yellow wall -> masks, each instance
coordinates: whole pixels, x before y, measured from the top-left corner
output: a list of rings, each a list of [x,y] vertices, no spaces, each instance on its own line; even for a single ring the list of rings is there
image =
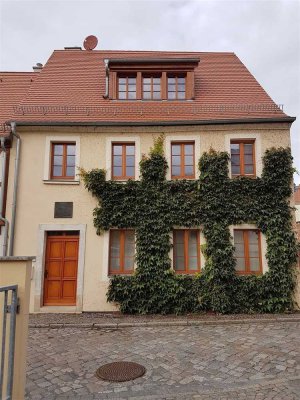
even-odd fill
[[[30,287],[31,268],[32,260],[22,259],[18,259],[12,258],[8,260],[1,257],[0,260],[0,286],[18,285],[18,296],[20,303],[20,311],[17,315],[16,320],[15,349],[14,366],[13,393],[13,400],[22,400],[24,397],[26,374],[26,361],[27,345],[28,327]],[[0,340],[2,340],[1,336],[2,332],[2,315],[4,294],[0,293],[0,317]],[[10,333],[9,324],[11,314],[7,314],[7,321],[6,354],[6,358],[8,355],[9,333]],[[4,376],[6,378],[7,368],[7,358],[6,360],[4,371]],[[4,377],[4,393],[6,389],[6,380]],[[12,304],[10,298],[8,304]]]
[[[103,237],[96,236],[93,220],[92,212],[97,202],[86,190],[82,182],[78,185],[52,185],[43,183],[46,137],[51,136],[80,136],[80,166],[88,170],[94,168],[105,168],[106,162],[106,138],[111,137],[140,137],[140,154],[147,153],[153,144],[153,136],[163,133],[183,139],[185,135],[200,137],[200,153],[207,151],[212,147],[217,150],[225,150],[225,135],[231,133],[256,134],[260,137],[262,155],[268,147],[290,146],[289,123],[276,124],[196,126],[182,127],[49,127],[40,128],[34,127],[17,127],[22,140],[20,172],[16,226],[15,255],[36,255],[38,251],[38,230],[39,224],[86,224],[85,263],[84,272],[83,311],[103,311],[114,310],[113,306],[106,303],[106,296],[107,280],[104,276],[107,267],[103,265]],[[72,219],[54,219],[54,201],[74,201],[74,213]],[[9,185],[7,217],[11,219],[12,178]],[[13,178],[15,149],[14,141],[10,162],[10,174]],[[31,312],[35,309],[33,296],[36,276],[34,272],[32,284]]]

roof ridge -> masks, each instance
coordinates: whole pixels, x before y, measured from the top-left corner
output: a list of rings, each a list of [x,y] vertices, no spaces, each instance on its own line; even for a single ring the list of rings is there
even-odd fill
[[[171,50],[118,50],[120,49],[112,50],[105,50],[105,49],[89,51],[85,50],[73,49],[56,49],[52,51],[55,52],[73,52],[73,51],[77,53],[81,51],[85,53],[91,54],[92,53],[157,53],[178,54],[192,54],[190,53],[197,54],[235,54],[234,52],[216,51],[194,51],[190,50],[190,51],[175,50],[169,51]]]

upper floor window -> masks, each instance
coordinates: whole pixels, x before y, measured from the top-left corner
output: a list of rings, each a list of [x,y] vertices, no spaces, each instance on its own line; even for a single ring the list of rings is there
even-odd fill
[[[200,60],[197,58],[185,58],[180,57],[176,58],[147,58],[137,58],[117,59],[111,58],[108,62],[110,68],[106,70],[107,86],[105,92],[104,97],[108,99],[129,100],[139,100],[150,101],[168,100],[181,101],[195,99],[195,72]]]
[[[135,179],[135,143],[112,143],[112,179],[119,180]]]
[[[75,165],[76,147],[76,143],[52,143],[51,166],[51,179],[74,179],[75,175]]]
[[[191,179],[195,178],[195,155],[194,157],[195,149],[194,150],[195,145],[194,142],[171,142],[171,175],[172,179],[185,178]]]
[[[256,172],[255,171],[255,140],[232,140],[231,143],[231,172],[232,176],[255,176]]]
[[[161,98],[161,77],[156,75],[143,75],[143,99],[146,100],[160,100]]]
[[[186,98],[186,76],[182,75],[168,75],[168,99],[171,100],[182,100]]]
[[[238,274],[243,274],[247,275],[252,274],[262,274],[261,244],[261,235],[259,230],[251,229],[234,229],[234,242],[235,250],[236,266],[236,270]]]
[[[135,234],[134,230],[118,229],[114,229],[110,231],[109,260],[109,275],[124,274],[131,274],[134,269],[135,238]]]
[[[122,74],[123,75],[118,76],[118,99],[127,100],[135,100],[136,98],[136,75],[132,74],[128,75],[127,76]]]
[[[200,271],[200,235],[199,230],[189,229],[181,229],[179,230],[174,230],[173,235],[173,263],[175,272],[180,273],[186,273],[190,274],[195,273]]]

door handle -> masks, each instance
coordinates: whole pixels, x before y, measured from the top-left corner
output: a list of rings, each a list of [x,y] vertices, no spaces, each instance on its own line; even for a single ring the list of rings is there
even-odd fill
[[[48,270],[45,270],[44,274],[44,278],[48,278]]]

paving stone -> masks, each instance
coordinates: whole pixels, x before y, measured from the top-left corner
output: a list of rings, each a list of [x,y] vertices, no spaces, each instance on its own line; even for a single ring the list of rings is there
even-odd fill
[[[145,323],[144,326],[129,326],[115,330],[91,329],[73,326],[55,329],[37,328],[30,330],[28,354],[28,367],[26,393],[26,400],[62,400],[73,399],[77,400],[115,399],[170,400],[199,399],[204,400],[247,399],[300,400],[300,322],[280,322],[260,323],[256,321],[243,324],[210,324],[177,326],[173,323],[168,326]],[[138,362],[146,367],[147,371],[145,375],[133,381],[118,383],[99,380],[94,373],[99,366],[116,360],[121,360]],[[57,324],[65,325],[63,321],[58,320]]]

